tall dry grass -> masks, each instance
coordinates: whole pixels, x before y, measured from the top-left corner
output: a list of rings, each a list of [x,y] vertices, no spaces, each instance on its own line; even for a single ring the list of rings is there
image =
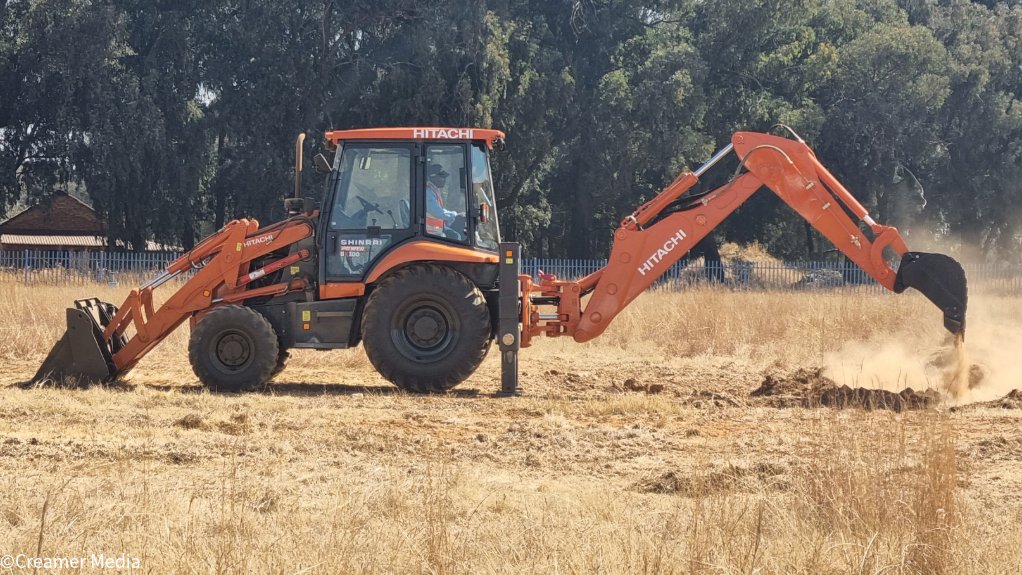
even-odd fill
[[[912,332],[924,337],[940,334],[940,313],[922,297],[856,293],[842,290],[792,293],[735,291],[725,288],[704,287],[681,292],[657,291],[642,295],[616,318],[606,334],[596,345],[641,350],[652,345],[656,352],[674,356],[747,354],[762,357],[787,357],[799,360],[821,357],[823,353],[836,349],[845,341]]]
[[[583,346],[568,338],[539,338],[521,355],[550,365],[568,358],[615,356],[627,361],[642,357],[656,362],[703,358],[730,358],[761,371],[772,365],[787,367],[805,365],[826,367],[826,375],[842,384],[899,390],[905,388],[938,388],[944,385],[943,374],[931,368],[935,355],[948,346],[940,312],[919,293],[891,294],[862,294],[840,289],[786,293],[737,291],[722,287],[704,287],[682,291],[653,291],[642,295],[615,318],[603,336]],[[56,286],[25,286],[7,276],[0,276],[0,312],[7,320],[0,325],[0,357],[24,366],[38,362],[65,330],[64,310],[74,299],[94,297],[119,304],[131,287],[125,284],[115,288],[106,285]],[[1002,396],[1019,384],[1022,373],[1009,349],[1022,346],[1022,297],[973,293],[969,309],[968,355],[988,373],[987,388],[969,393],[962,401],[987,400]],[[180,327],[135,368],[136,380],[170,384],[182,376],[167,374],[169,365],[187,375],[188,327]],[[295,351],[288,368],[306,370],[309,380],[334,371],[369,368],[361,349],[325,353]],[[157,301],[173,292],[172,283],[157,291]]]
[[[818,359],[849,341],[881,338],[920,341],[939,340],[943,334],[940,312],[920,294],[911,291],[905,294],[864,294],[842,289],[783,293],[779,292],[751,292],[711,286],[680,291],[654,290],[641,296],[614,319],[606,333],[590,345],[599,348],[616,348],[642,354],[664,354],[678,358],[705,354],[728,355],[737,354],[805,360]],[[0,275],[0,312],[6,319],[0,328],[0,357],[34,357],[42,352],[40,342],[54,341],[64,330],[64,309],[76,299],[95,297],[118,305],[133,286],[123,282],[118,288],[99,284],[62,287],[47,285],[24,286],[14,277]],[[988,316],[1022,317],[1022,300],[1016,297],[973,295],[972,307],[982,306]],[[186,348],[187,328],[182,328],[161,347]],[[550,349],[578,349],[578,344],[565,337],[543,346]],[[157,290],[157,302],[173,292],[174,283]]]
[[[955,435],[946,417],[931,414],[914,429],[891,420],[810,422],[806,433],[819,442],[803,456],[765,470],[744,466],[721,467],[710,460],[675,472],[688,480],[684,489],[653,491],[633,484],[487,470],[442,456],[407,462],[396,456],[384,463],[347,458],[329,463],[307,455],[307,467],[246,455],[259,450],[252,438],[237,437],[227,445],[235,452],[201,474],[188,472],[189,466],[166,467],[156,461],[161,430],[141,427],[140,453],[89,464],[83,461],[43,474],[8,475],[0,489],[0,551],[45,556],[77,556],[100,552],[138,557],[149,572],[214,573],[761,573],[817,575],[823,573],[999,573],[1020,561],[1016,534],[1007,532],[987,551],[974,524],[984,517],[964,504],[960,484],[967,480],[958,463]]]

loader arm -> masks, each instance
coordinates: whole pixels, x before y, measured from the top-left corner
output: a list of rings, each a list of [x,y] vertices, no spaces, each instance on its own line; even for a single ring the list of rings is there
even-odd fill
[[[758,190],[767,186],[882,286],[897,293],[914,286],[942,309],[946,328],[956,334],[963,333],[966,302],[965,276],[960,265],[946,255],[911,253],[896,228],[876,223],[862,206],[821,163],[805,142],[766,134],[742,132],[733,135],[731,144],[695,172],[683,173],[658,195],[623,220],[615,232],[613,246],[606,267],[576,282],[564,282],[548,276],[535,285],[528,276],[520,276],[522,294],[530,294],[522,313],[524,347],[534,335],[569,335],[581,343],[602,335],[613,318]],[[719,188],[693,199],[682,196],[699,181],[699,176],[732,150],[737,154],[745,171]],[[888,247],[902,260],[898,271],[893,270],[883,255]],[[540,314],[539,305],[558,305],[557,314]],[[848,212],[865,224],[871,234],[864,233]],[[581,297],[591,292],[591,296],[583,306]]]
[[[239,303],[254,297],[273,295],[306,288],[304,279],[252,288],[248,284],[257,279],[310,256],[307,250],[294,251],[255,270],[250,269],[253,261],[314,235],[315,225],[308,217],[298,216],[261,229],[255,219],[234,220],[169,265],[166,271],[142,287],[132,290],[119,308],[94,299],[76,301],[76,308],[68,308],[68,330],[46,358],[33,380],[62,382],[66,378],[82,381],[108,381],[126,373],[143,357],[192,315],[222,304]],[[190,269],[196,272],[157,308],[154,304],[154,290]]]

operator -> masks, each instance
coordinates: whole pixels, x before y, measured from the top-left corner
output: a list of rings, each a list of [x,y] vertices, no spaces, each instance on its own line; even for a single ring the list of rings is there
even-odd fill
[[[440,164],[434,163],[428,165],[427,174],[426,197],[426,223],[427,233],[438,235],[444,235],[445,228],[450,228],[459,214],[457,211],[448,210],[444,208],[444,200],[446,180],[449,175]]]

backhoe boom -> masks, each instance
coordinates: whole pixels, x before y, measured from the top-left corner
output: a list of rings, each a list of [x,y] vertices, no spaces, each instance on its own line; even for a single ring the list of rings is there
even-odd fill
[[[655,197],[623,220],[615,232],[611,254],[604,268],[578,281],[560,281],[551,276],[540,277],[540,284],[533,284],[530,276],[520,276],[522,293],[530,297],[522,306],[522,346],[527,346],[534,335],[569,336],[582,343],[603,334],[612,319],[675,264],[727,217],[762,187],[768,187],[882,286],[898,293],[911,286],[919,290],[944,311],[944,324],[950,332],[963,335],[966,300],[965,276],[960,265],[945,255],[910,252],[896,228],[876,223],[864,208],[817,159],[814,153],[804,142],[767,134],[740,132],[733,135],[731,144],[695,172],[685,172]],[[699,181],[699,176],[732,149],[738,156],[745,171],[726,184],[687,203],[681,198]],[[888,263],[884,253],[888,247],[903,261],[897,273]],[[557,302],[557,314],[541,313],[534,302]],[[847,212],[852,214],[870,230],[867,235]],[[591,296],[583,307],[581,297],[591,292]]]

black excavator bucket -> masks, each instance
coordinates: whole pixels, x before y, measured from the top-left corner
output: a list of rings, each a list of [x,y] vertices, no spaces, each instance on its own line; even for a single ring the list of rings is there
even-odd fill
[[[32,380],[34,384],[52,383],[56,385],[87,385],[108,381],[114,378],[116,371],[112,356],[115,351],[108,342],[104,341],[103,331],[117,311],[117,307],[93,298],[75,301],[75,307],[66,309],[67,328],[64,334],[47,356]],[[123,345],[123,338],[118,338],[117,344]]]
[[[967,301],[967,285],[965,273],[960,263],[948,256],[940,254],[917,252],[907,252],[902,258],[894,284],[894,292],[899,293],[910,287],[919,291],[940,308],[944,315],[944,326],[951,333],[964,338]]]

